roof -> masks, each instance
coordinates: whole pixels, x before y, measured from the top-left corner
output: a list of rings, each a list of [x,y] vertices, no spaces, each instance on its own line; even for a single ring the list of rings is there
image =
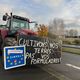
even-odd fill
[[[15,15],[13,15],[13,18],[22,20],[30,22],[31,21],[27,18]]]

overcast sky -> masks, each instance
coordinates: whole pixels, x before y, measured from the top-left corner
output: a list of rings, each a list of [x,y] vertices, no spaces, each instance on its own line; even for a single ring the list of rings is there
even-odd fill
[[[0,21],[2,24],[2,19],[1,21],[2,16],[5,12],[9,12],[7,13],[13,12],[13,14],[15,14],[30,18],[32,20],[34,20],[40,23],[45,23],[45,24],[49,23],[50,20],[55,18],[56,17],[66,19],[74,20],[75,18],[78,19],[80,18],[80,0],[0,0]]]

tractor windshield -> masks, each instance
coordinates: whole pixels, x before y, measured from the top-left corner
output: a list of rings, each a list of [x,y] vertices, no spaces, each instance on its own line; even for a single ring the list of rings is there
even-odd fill
[[[12,19],[11,24],[13,29],[14,28],[18,28],[29,29],[29,22],[17,19]]]

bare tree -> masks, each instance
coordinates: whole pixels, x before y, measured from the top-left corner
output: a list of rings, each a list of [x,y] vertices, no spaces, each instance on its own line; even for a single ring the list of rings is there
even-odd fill
[[[73,29],[69,30],[69,35],[70,37],[74,37],[78,35],[78,31]]]
[[[61,19],[57,19],[55,18],[54,20],[50,21],[49,26],[49,32],[55,35],[59,36],[63,36],[64,34],[64,21]]]

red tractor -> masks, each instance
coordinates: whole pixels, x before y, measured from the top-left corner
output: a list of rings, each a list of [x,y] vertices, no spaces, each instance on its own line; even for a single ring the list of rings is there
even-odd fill
[[[3,52],[3,48],[6,46],[13,46],[17,45],[18,41],[17,43],[18,40],[17,39],[18,35],[21,35],[19,34],[24,35],[36,35],[36,33],[30,30],[30,26],[29,26],[31,22],[30,22],[28,18],[21,17],[21,16],[14,15],[13,16],[11,12],[10,16],[6,13],[7,14],[3,15],[3,20],[6,21],[7,21],[7,23],[5,27],[6,28],[0,28],[0,48]]]

